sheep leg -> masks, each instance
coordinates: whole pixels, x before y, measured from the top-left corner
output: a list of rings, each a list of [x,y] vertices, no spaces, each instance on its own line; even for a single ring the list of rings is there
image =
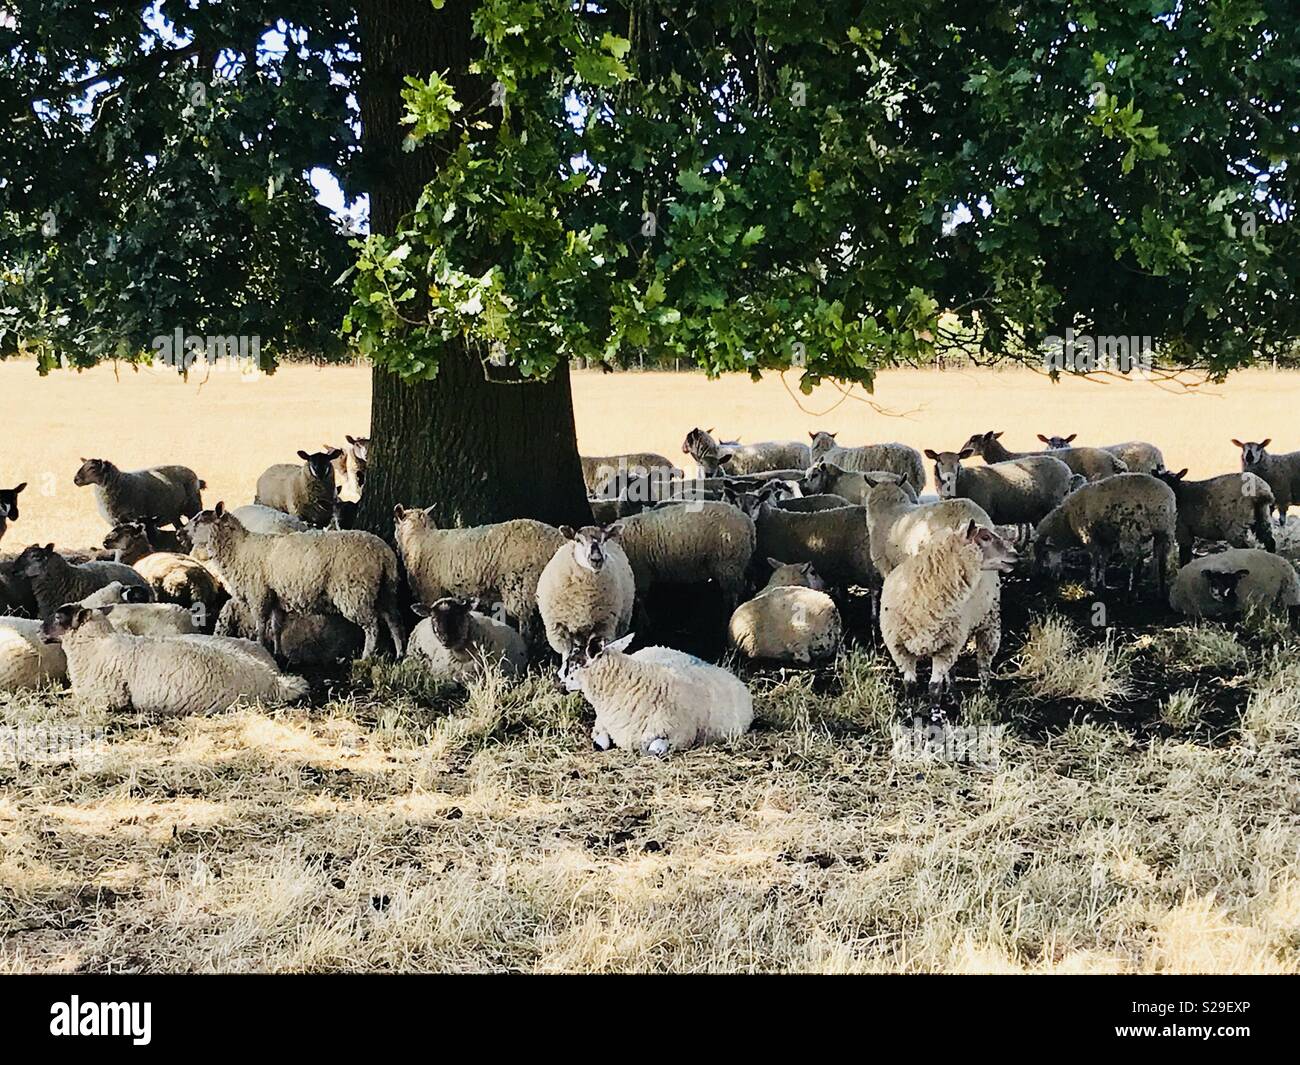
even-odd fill
[[[1001,635],[1000,600],[995,602],[974,633],[978,673],[981,686],[986,686],[992,678],[992,662],[1000,647]]]
[[[279,658],[282,654],[282,636],[287,618],[285,611],[277,604],[271,608],[269,622],[269,631],[272,653]]]
[[[394,646],[395,658],[400,659],[403,655],[405,643],[403,628],[396,610],[390,603],[383,608],[383,619],[387,627]]]
[[[612,739],[609,733],[598,725],[593,729],[592,736],[593,745],[597,750],[608,751],[613,745]]]
[[[896,646],[887,644],[887,648],[896,665],[902,673],[905,686],[910,690],[917,684],[919,658],[911,653],[903,646]]]
[[[1164,533],[1157,533],[1153,538],[1153,562],[1155,569],[1155,583],[1158,595],[1162,602],[1167,602],[1170,571],[1169,561],[1171,552],[1171,546],[1168,535]]]
[[[929,686],[932,719],[942,720],[943,716],[941,705],[943,692],[950,684],[949,674],[955,663],[960,652],[960,646],[946,653],[935,653],[931,659],[931,678]]]
[[[647,742],[644,749],[647,754],[657,757],[665,757],[669,752],[670,748],[669,741],[664,737],[660,736],[652,739]]]

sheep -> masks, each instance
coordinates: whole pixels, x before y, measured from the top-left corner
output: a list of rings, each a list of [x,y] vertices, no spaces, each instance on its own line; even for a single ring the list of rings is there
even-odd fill
[[[938,535],[949,530],[964,528],[972,519],[978,525],[991,527],[993,523],[985,511],[970,499],[956,498],[921,504],[909,498],[906,482],[899,484],[883,484],[872,490],[866,508],[871,558],[880,575],[885,576],[905,560],[917,554]]]
[[[1109,452],[1123,462],[1129,471],[1152,474],[1166,469],[1163,455],[1159,448],[1149,443],[1141,441],[1129,441],[1117,444],[1100,446],[1100,450]],[[1047,445],[1048,450],[1053,452],[1069,448],[1078,434],[1048,436],[1038,433],[1038,439]]]
[[[1059,554],[1065,548],[1086,547],[1091,560],[1090,583],[1095,592],[1105,591],[1107,563],[1117,549],[1131,566],[1129,587],[1133,589],[1138,564],[1149,543],[1156,585],[1163,599],[1172,570],[1172,551],[1176,536],[1178,506],[1173,491],[1158,478],[1147,474],[1124,473],[1082,486],[1039,522],[1035,531],[1035,560],[1054,567]]]
[[[104,538],[103,547],[114,552],[114,561],[129,565],[151,553],[162,551],[182,554],[188,552],[191,546],[189,536],[183,524],[184,519],[179,519],[177,528],[173,530],[160,529],[151,521],[126,523],[115,526]]]
[[[832,462],[818,460],[809,467],[802,480],[801,487],[806,495],[831,494],[843,497],[851,504],[865,505],[876,485],[890,483],[901,484],[914,502],[917,496],[910,482],[900,474],[887,471],[868,471],[846,470]]]
[[[53,543],[42,546],[38,544],[29,545],[15,560],[14,569],[16,574],[30,581],[36,608],[36,616],[43,619],[61,604],[77,601],[94,591],[116,580],[124,584],[148,588],[147,580],[132,567],[112,562],[92,561],[79,564],[72,564],[55,551]]]
[[[834,442],[837,434],[824,431],[809,433],[812,441],[810,449],[811,463],[828,462],[848,471],[865,472],[893,472],[908,482],[916,494],[922,493],[925,485],[925,470],[921,454],[909,446],[899,443],[885,443],[853,447],[840,447]]]
[[[326,528],[336,531],[351,529],[355,527],[360,504],[359,500],[346,500],[342,498],[341,490],[336,487],[336,495],[332,510],[331,520]]]
[[[878,586],[879,577],[871,559],[865,507],[854,506],[804,513],[781,510],[762,498],[750,494],[742,498],[741,508],[754,518],[757,533],[756,548],[760,556],[775,557],[811,563],[831,585],[843,588],[853,584],[873,589]]]
[[[30,579],[17,571],[18,556],[0,559],[0,614],[14,613],[34,618],[37,614],[37,604]]]
[[[1090,482],[1100,480],[1127,471],[1127,466],[1112,453],[1099,448],[1079,447],[1049,452],[1052,456],[1064,462],[1073,474],[1083,476]],[[986,463],[994,464],[1027,457],[1036,453],[1010,451],[1000,443],[1001,432],[989,431],[983,434],[973,434],[960,450],[968,450],[983,458]]]
[[[42,636],[42,624],[39,620],[0,616],[0,691],[11,692],[23,689],[33,689],[67,681],[67,662],[62,648],[57,644],[45,642]]]
[[[1272,455],[1266,450],[1272,438],[1258,442],[1242,442],[1233,438],[1232,443],[1241,449],[1241,464],[1243,472],[1251,472],[1263,478],[1268,484],[1272,492],[1280,523],[1285,525],[1287,511],[1291,505],[1300,501],[1300,451]]]
[[[1254,473],[1227,474],[1200,481],[1187,481],[1185,468],[1177,472],[1162,471],[1155,475],[1172,490],[1177,502],[1177,539],[1180,565],[1186,565],[1191,559],[1195,538],[1227,542],[1231,547],[1244,548],[1250,546],[1250,533],[1270,552],[1276,549],[1270,514],[1275,498],[1266,480]]]
[[[754,598],[738,607],[731,617],[728,628],[730,644],[747,657],[805,664],[835,656],[840,644],[843,628],[838,608],[825,590],[826,583],[809,563],[786,564],[769,557],[773,572],[764,589]]]
[[[973,635],[980,681],[985,685],[991,676],[991,664],[1001,644],[1000,573],[1010,572],[1018,558],[1015,548],[990,529],[971,520],[963,530],[948,530],[937,536],[916,555],[905,560],[885,577],[881,597],[881,633],[886,646],[909,688],[916,683],[919,658],[931,657],[930,695],[935,717],[943,716],[937,709],[952,668]]]
[[[811,462],[810,447],[796,441],[774,441],[743,445],[738,442],[719,443],[712,435],[713,429],[706,430],[696,427],[687,434],[682,445],[682,452],[694,458],[704,476],[716,476],[725,464],[729,472],[740,475],[780,469],[805,469]]]
[[[2,539],[7,531],[9,515],[8,505],[0,504],[0,539]]]
[[[303,461],[302,465],[278,464],[270,467],[258,478],[254,503],[282,511],[300,519],[312,527],[323,528],[331,522],[336,495],[333,463],[342,453],[338,448],[328,448],[322,452],[310,453],[300,449],[297,454]]]
[[[111,527],[128,522],[150,520],[159,525],[179,525],[179,518],[190,518],[202,508],[201,491],[206,485],[190,468],[177,465],[156,466],[136,471],[122,471],[109,460],[83,457],[81,466],[74,476],[74,484],[79,487],[92,486],[99,512]]]
[[[936,452],[927,448],[925,455],[934,461],[934,475],[940,498],[948,499],[961,497],[973,499],[997,524],[1037,523],[1067,495],[1072,476],[1070,468],[1054,456],[1040,455],[978,467],[964,467],[961,462],[974,453],[969,448],[956,452]]]
[[[309,614],[287,613],[280,628],[279,653],[287,664],[297,667],[323,667],[354,660],[362,650],[364,639],[361,628],[337,614]],[[232,638],[239,636],[255,638],[257,626],[250,609],[232,598],[225,603],[216,622],[216,633]],[[238,640],[265,653],[261,646],[250,639]]]
[[[7,520],[13,522],[19,519],[18,495],[27,488],[27,482],[23,482],[11,489],[0,489],[0,506],[5,508]]]
[[[634,576],[626,554],[618,542],[623,527],[616,524],[607,527],[589,526],[576,530],[564,525],[559,530],[567,542],[557,550],[541,573],[537,588],[537,601],[548,643],[562,659],[561,676],[565,671],[571,653],[585,647],[589,636],[595,632],[606,642],[624,634],[628,629],[633,613],[636,591]]]
[[[769,497],[776,507],[783,510],[806,513],[837,509],[853,505],[850,501],[842,496],[831,494],[815,494],[798,497],[778,498]]]
[[[102,612],[69,604],[60,607],[43,623],[43,638],[60,642],[67,659],[69,677],[75,695],[106,703],[110,711],[128,710],[171,715],[213,713],[227,708],[242,698],[257,699],[276,705],[305,697],[310,689],[304,678],[280,673],[252,654],[230,648],[225,642],[201,636],[134,636],[115,631]]]
[[[413,604],[412,610],[423,619],[413,628],[406,655],[427,660],[431,672],[463,685],[480,677],[488,668],[499,668],[509,678],[519,677],[527,670],[528,648],[522,636],[510,625],[473,610],[464,598],[445,597],[430,605]]]
[[[99,592],[94,594],[76,605],[89,609],[94,609],[107,618],[114,631],[136,636],[176,636],[198,632],[192,613],[179,605],[150,602],[139,603],[128,600],[99,605]]]
[[[154,601],[150,590],[146,587],[124,585],[119,581],[113,581],[79,600],[78,605],[89,608],[93,608],[123,604],[146,604]]]
[[[686,505],[677,504],[643,512],[623,520],[620,541],[633,572],[637,594],[642,597],[657,583],[692,583],[713,579],[720,589],[728,611],[734,610],[745,588],[745,573],[755,548],[756,534],[753,520],[734,506],[719,502],[705,501]]]
[[[139,523],[129,523],[115,528],[104,540],[104,547],[114,551],[118,562],[130,564],[145,578],[159,601],[176,604],[188,608],[201,603],[205,610],[214,610],[224,593],[219,581],[204,565],[187,554],[154,550],[150,543],[144,526]]]
[[[1255,548],[1232,548],[1222,552],[1205,556],[1181,567],[1174,581],[1169,598],[1170,606],[1180,613],[1194,617],[1224,617],[1254,608],[1271,609],[1285,606],[1289,611],[1300,605],[1300,579],[1293,564],[1281,556]]]
[[[603,456],[580,456],[583,479],[589,496],[600,498],[621,498],[639,486],[645,491],[662,490],[663,485],[682,477],[683,473],[666,457],[656,453],[642,452]],[[639,501],[651,501],[647,497]]]
[[[391,548],[378,537],[363,531],[324,532],[316,530],[278,535],[250,533],[219,503],[211,510],[203,510],[191,523],[194,556],[211,564],[233,598],[252,613],[257,640],[281,655],[281,632],[287,614],[335,613],[360,626],[366,636],[361,658],[370,659],[377,649],[381,619],[387,627],[397,656],[402,654],[403,632],[396,605],[398,576],[397,560]],[[219,632],[226,633],[219,617]]]
[[[728,671],[679,651],[661,647],[645,648],[631,655],[624,652],[634,637],[631,633],[608,644],[593,634],[580,656],[575,656],[563,684],[569,692],[581,692],[596,712],[592,736],[594,745],[603,751],[615,746],[659,757],[702,744],[730,741],[747,731],[753,720],[752,696],[744,683]]]
[[[306,522],[295,516],[275,508],[258,504],[250,504],[234,508],[230,512],[247,530],[258,533],[271,534],[306,531],[311,527]]]
[[[359,499],[364,488],[368,462],[369,437],[355,437],[345,434],[346,446],[340,449],[326,444],[326,451],[339,451],[338,456],[331,461],[334,468],[335,482],[340,492],[347,492],[351,499]]]
[[[465,529],[438,529],[432,511],[398,506],[394,508],[396,545],[414,598],[428,604],[449,596],[481,596],[503,602],[505,610],[516,619],[525,641],[532,643],[537,605],[537,586],[540,575],[557,550],[567,541],[558,529],[536,520],[520,519]]]

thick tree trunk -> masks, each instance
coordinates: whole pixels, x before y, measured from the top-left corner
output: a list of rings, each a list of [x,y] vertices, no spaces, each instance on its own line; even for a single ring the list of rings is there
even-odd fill
[[[437,377],[431,382],[407,383],[378,367],[373,371],[370,463],[359,518],[360,526],[386,536],[391,532],[393,504],[432,506],[440,524],[476,524],[526,516],[556,524],[590,522],[578,457],[567,366],[545,384],[489,383],[479,359],[457,344],[443,352]],[[393,232],[401,216],[412,208],[436,167],[436,145],[407,153],[400,148],[407,129],[400,124],[402,78],[446,71],[459,99],[474,100],[487,90],[467,69],[476,54],[470,26],[474,0],[449,0],[437,11],[428,0],[365,0],[359,5],[363,66],[359,99],[362,120],[363,172],[370,194],[370,226],[375,233]]]

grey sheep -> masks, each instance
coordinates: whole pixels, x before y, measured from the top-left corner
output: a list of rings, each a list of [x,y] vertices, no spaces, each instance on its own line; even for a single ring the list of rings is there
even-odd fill
[[[780,558],[799,563],[811,563],[830,585],[842,588],[854,585],[875,589],[879,584],[879,575],[872,562],[865,507],[854,506],[804,513],[780,510],[765,499],[750,495],[744,498],[742,508],[754,517],[757,534],[757,550],[760,556]]]
[[[884,443],[854,447],[840,447],[835,443],[836,433],[820,431],[810,434],[812,442],[810,447],[811,463],[822,461],[832,463],[844,470],[862,472],[894,472],[909,483],[915,493],[922,493],[925,485],[925,469],[921,454],[909,446],[899,443]]]
[[[934,461],[934,475],[940,498],[946,499],[962,497],[972,499],[998,524],[1037,523],[1067,495],[1073,475],[1069,467],[1053,456],[1039,455],[978,467],[962,466],[963,461],[974,453],[969,449],[955,452],[937,452],[927,449],[924,454]]]
[[[38,618],[44,619],[61,605],[79,600],[114,581],[119,581],[125,586],[136,586],[148,589],[147,580],[132,567],[113,562],[97,561],[73,564],[57,553],[52,543],[46,545],[32,544],[19,555],[14,564],[14,573],[30,581]]]
[[[1225,617],[1252,609],[1294,608],[1300,605],[1300,579],[1293,564],[1281,556],[1253,548],[1233,548],[1222,552],[1205,556],[1181,567],[1170,591],[1170,605],[1179,612],[1194,617]]]
[[[753,520],[731,504],[707,501],[695,503],[669,505],[623,519],[620,540],[633,572],[638,596],[643,596],[656,583],[694,583],[712,580],[719,586],[729,611],[738,604],[745,588],[745,574],[754,550],[756,537]]]
[[[1128,441],[1122,443],[1107,445],[1099,445],[1100,449],[1110,453],[1122,461],[1130,472],[1153,474],[1166,469],[1163,455],[1159,448],[1152,444],[1142,441]],[[1071,434],[1067,436],[1038,434],[1038,439],[1046,445],[1050,452],[1070,448],[1078,434]]]
[[[707,430],[695,427],[687,435],[682,446],[682,452],[694,458],[704,476],[716,476],[725,465],[727,472],[740,475],[783,469],[805,469],[811,461],[809,447],[796,441],[773,441],[742,445],[738,441],[719,443],[712,435],[713,429]]]
[[[1191,561],[1194,541],[1197,537],[1214,541],[1223,541],[1234,547],[1249,547],[1251,534],[1270,552],[1276,548],[1270,515],[1274,497],[1268,483],[1254,473],[1227,474],[1200,481],[1187,481],[1185,468],[1177,472],[1163,471],[1155,475],[1172,489],[1177,502],[1177,538],[1181,565]]]
[[[190,468],[176,465],[159,466],[135,471],[123,471],[108,460],[96,458],[84,459],[74,478],[74,484],[80,486],[92,485],[98,510],[110,526],[137,521],[148,521],[158,525],[182,525],[181,518],[190,518],[202,508],[201,491],[206,485]]]
[[[1280,522],[1285,525],[1287,511],[1292,504],[1300,501],[1300,451],[1272,455],[1266,450],[1272,438],[1257,442],[1242,442],[1233,438],[1232,443],[1241,449],[1241,464],[1243,472],[1252,472],[1268,483],[1273,495]]]
[[[1115,455],[1104,449],[1087,447],[1051,449],[1045,453],[1064,462],[1073,474],[1082,476],[1089,482],[1095,481],[1128,471],[1127,465]],[[1045,452],[1012,452],[1000,443],[1001,432],[989,431],[982,434],[975,434],[971,436],[961,450],[969,450],[991,464],[1023,458]]]
[[[271,466],[258,479],[254,504],[275,509],[291,515],[316,528],[323,528],[331,523],[336,497],[333,462],[343,453],[335,447],[324,451],[310,454],[301,449],[297,454],[303,461],[302,465],[280,464]]]

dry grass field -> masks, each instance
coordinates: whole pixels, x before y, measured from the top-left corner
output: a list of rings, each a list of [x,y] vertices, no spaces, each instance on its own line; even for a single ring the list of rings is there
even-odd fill
[[[540,675],[513,689],[491,677],[464,694],[436,686],[407,665],[378,664],[315,679],[313,703],[277,711],[251,705],[209,718],[161,721],[107,712],[61,691],[0,697],[0,971],[339,971],[1300,972],[1300,640],[1275,619],[1195,626],[1117,602],[1108,632],[1092,630],[1080,589],[1011,588],[1004,646],[992,690],[977,693],[963,662],[961,725],[977,756],[958,761],[907,732],[908,706],[885,655],[864,639],[822,672],[751,672],[756,728],[736,743],[656,761],[590,749],[588,708]],[[1002,428],[1011,447],[1029,447],[1036,432],[1079,432],[1081,441],[1157,440],[1170,463],[1203,476],[1236,468],[1233,435],[1300,447],[1293,425],[1300,377],[1258,372],[1189,392],[1132,383],[1052,385],[1026,371],[886,374],[870,404],[824,389],[795,403],[778,379],[708,382],[692,375],[576,375],[578,438],[587,453],[650,448],[673,456],[694,423],[747,441],[829,427],[848,444],[879,438],[952,448],[976,429]],[[172,460],[194,466],[209,483],[208,500],[247,501],[263,466],[367,426],[366,370],[290,368],[256,383],[215,376],[205,384],[103,370],[39,381],[29,365],[0,364],[11,442],[0,483],[33,483],[5,549],[36,540],[89,545],[104,533],[87,492],[70,484],[80,455],[105,455],[125,466]],[[68,740],[55,751],[37,749],[53,733]]]

